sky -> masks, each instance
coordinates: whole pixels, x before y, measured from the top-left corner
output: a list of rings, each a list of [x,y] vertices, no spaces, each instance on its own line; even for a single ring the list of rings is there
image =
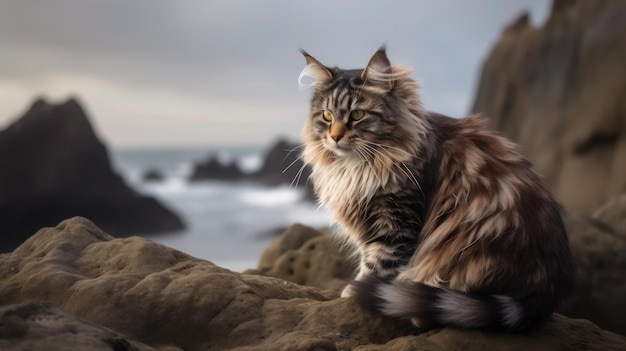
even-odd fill
[[[19,117],[37,96],[59,103],[71,96],[77,97],[87,112],[98,134],[109,145],[115,147],[181,147],[231,145],[266,145],[281,135],[298,141],[312,91],[299,88],[297,77],[306,64],[298,49],[304,49],[327,66],[362,68],[380,45],[385,44],[392,64],[408,64],[414,68],[413,77],[420,81],[422,101],[427,109],[461,118],[470,111],[482,63],[504,28],[526,10],[530,13],[532,23],[540,27],[549,14],[551,0],[395,0],[383,1],[351,0],[282,1],[206,0],[18,0],[0,0],[0,130]]]

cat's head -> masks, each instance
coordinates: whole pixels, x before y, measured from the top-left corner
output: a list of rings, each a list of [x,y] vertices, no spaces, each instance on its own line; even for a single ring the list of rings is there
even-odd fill
[[[424,121],[421,117],[422,112],[415,81],[408,77],[412,70],[405,66],[392,66],[387,56],[384,48],[380,48],[370,59],[365,68],[349,70],[327,67],[302,50],[307,65],[300,75],[301,84],[304,77],[308,77],[313,80],[314,93],[311,102],[310,113],[302,133],[305,149],[303,155],[305,162],[312,164],[328,164],[338,160],[373,163],[378,161],[384,164],[408,161],[419,147],[420,137],[425,131]]]

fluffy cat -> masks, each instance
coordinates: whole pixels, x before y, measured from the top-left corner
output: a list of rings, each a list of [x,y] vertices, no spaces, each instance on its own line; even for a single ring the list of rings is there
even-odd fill
[[[321,204],[332,211],[340,232],[356,249],[360,262],[356,279],[343,290],[342,297],[353,296],[363,305],[392,317],[410,319],[418,327],[448,326],[517,331],[524,331],[539,326],[549,319],[557,304],[574,288],[574,273],[568,241],[561,216],[561,209],[542,180],[512,142],[485,130],[485,121],[476,116],[456,119],[425,111],[420,102],[417,83],[409,77],[410,67],[391,65],[383,47],[372,56],[364,69],[348,70],[326,67],[303,50],[307,65],[299,77],[312,77],[314,90],[310,112],[303,130],[303,159],[312,169],[311,179]]]

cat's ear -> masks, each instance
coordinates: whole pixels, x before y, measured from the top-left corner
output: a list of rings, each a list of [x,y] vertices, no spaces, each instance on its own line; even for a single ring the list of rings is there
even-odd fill
[[[333,77],[331,70],[329,69],[305,51],[301,49],[300,51],[305,58],[307,65],[300,74],[298,81],[301,86],[311,86],[316,84],[325,82]],[[302,81],[304,77],[309,77],[313,79],[313,83],[306,84]]]
[[[374,85],[387,90],[391,90],[394,85],[394,76],[391,64],[386,54],[386,49],[383,44],[378,50],[370,59],[361,75],[361,79],[367,84]]]

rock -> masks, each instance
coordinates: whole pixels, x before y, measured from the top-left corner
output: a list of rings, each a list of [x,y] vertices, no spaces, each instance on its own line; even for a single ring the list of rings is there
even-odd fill
[[[192,176],[190,180],[244,180],[260,182],[265,185],[272,186],[284,184],[302,185],[306,183],[309,175],[308,168],[305,168],[303,162],[299,160],[299,156],[298,145],[286,141],[281,139],[271,146],[266,153],[262,163],[262,167],[257,171],[250,174],[246,174],[240,169],[235,161],[225,164],[215,155],[210,156],[207,161],[197,164]],[[297,174],[301,171],[300,175]]]
[[[611,231],[625,239],[626,239],[626,194],[622,194],[615,197],[607,203],[598,209],[593,213],[592,218],[609,226]]]
[[[620,236],[611,228],[623,221],[625,217],[607,217],[593,218],[583,214],[569,213],[564,219],[568,234],[578,276],[578,282],[575,295],[558,311],[572,317],[589,319],[603,328],[626,335],[626,319],[624,319],[624,309],[616,306],[626,306],[626,281],[625,277],[626,267],[626,236]],[[624,210],[624,203],[617,200],[612,200],[595,213],[614,213]],[[624,199],[623,195],[616,199]]]
[[[242,180],[245,176],[235,161],[229,162],[231,163],[223,164],[216,155],[211,156],[204,162],[196,164],[191,176],[189,180],[192,181],[215,180],[232,181]]]
[[[623,343],[624,337],[620,335],[602,331],[594,324],[585,320],[573,320],[560,315],[554,315],[554,319],[540,332],[527,335],[519,334],[504,334],[471,332],[448,328],[429,332],[416,336],[407,336],[394,339],[383,345],[367,345],[354,349],[358,351],[374,351],[397,350],[409,351],[416,350],[435,350],[439,351],[454,350],[480,350],[484,351],[517,350],[521,351],[528,350],[619,350],[624,347]],[[587,335],[579,335],[580,330],[585,330]]]
[[[312,186],[308,181],[310,174],[310,170],[300,159],[300,145],[282,139],[279,140],[269,148],[262,162],[262,167],[257,171],[250,174],[241,171],[241,170],[235,161],[224,165],[216,156],[212,156],[205,162],[197,164],[190,180],[194,181],[203,180],[250,181],[257,182],[267,186],[288,185],[295,187],[304,187],[306,192],[306,198],[313,201],[316,199]]]
[[[44,351],[53,350],[58,351],[62,350],[101,351],[121,350],[138,351],[157,350],[146,345],[130,340],[123,335],[112,330],[95,325],[69,314],[49,304],[28,303],[19,305],[9,305],[0,308],[0,349],[5,350]]]
[[[297,187],[304,187],[307,200],[316,201],[316,196],[313,189],[312,183],[308,181],[311,173],[310,168],[300,159],[301,151],[301,144],[289,142],[285,140],[279,140],[271,147],[265,156],[260,170],[251,175],[252,179],[271,186],[285,184]]]
[[[500,345],[510,346],[514,349],[549,349],[553,350],[592,349],[626,349],[626,338],[600,329],[590,322],[573,320],[558,315],[541,330],[525,335],[491,333],[443,328],[418,335],[410,323],[381,318],[359,308],[353,299],[338,298],[334,292],[300,285],[276,278],[236,273],[156,243],[137,237],[115,239],[84,218],[74,218],[63,222],[55,228],[43,228],[10,254],[0,254],[0,300],[4,304],[20,304],[26,301],[41,301],[56,305],[67,313],[125,335],[129,343],[142,343],[153,347],[190,350],[403,350],[418,346],[425,350],[442,350],[453,349],[476,350],[495,349]],[[14,335],[12,342],[29,342],[29,335]]]
[[[618,0],[585,1],[581,0],[560,0],[553,2],[552,12],[547,22],[537,29],[523,16],[505,30],[484,63],[477,93],[472,111],[489,117],[490,126],[521,145],[522,150],[544,176],[566,209],[589,214],[615,194],[626,191],[626,101],[626,64],[626,2]]]
[[[272,146],[268,150],[264,158],[261,169],[253,174],[252,178],[260,181],[267,185],[293,184],[294,186],[299,185],[303,186],[306,185],[310,171],[299,158],[301,152],[299,144],[289,142],[285,140],[279,140]]]
[[[185,350],[270,349],[314,349],[318,347],[350,349],[356,344],[385,342],[387,338],[406,334],[412,329],[408,323],[390,322],[362,312],[352,300],[336,298],[336,294],[274,278],[235,273],[207,262],[138,237],[115,239],[97,228],[94,224],[82,217],[62,222],[58,227],[42,229],[10,254],[0,255],[0,300],[5,304],[13,304],[33,300],[48,302],[89,321],[117,331],[148,345],[177,345]],[[350,338],[342,339],[337,335],[346,331],[350,332]]]
[[[120,176],[113,171],[106,147],[97,137],[79,103],[73,98],[62,104],[52,105],[42,100],[36,101],[26,114],[0,132],[0,214],[0,251],[7,251],[14,248],[36,230],[42,227],[54,225],[65,218],[77,215],[89,216],[114,235],[125,235],[139,233],[153,233],[183,229],[183,224],[177,216],[153,198],[140,195],[125,184]]]
[[[156,182],[163,181],[164,177],[162,173],[159,171],[155,169],[151,169],[147,171],[146,171],[143,176],[143,180],[146,182]]]
[[[294,224],[286,230],[264,250],[259,260],[258,269],[245,271],[249,274],[257,274],[280,278],[300,284],[339,292],[351,279],[356,268],[355,263],[350,258],[350,252],[346,247],[342,247],[335,239],[329,235],[299,224]]]

